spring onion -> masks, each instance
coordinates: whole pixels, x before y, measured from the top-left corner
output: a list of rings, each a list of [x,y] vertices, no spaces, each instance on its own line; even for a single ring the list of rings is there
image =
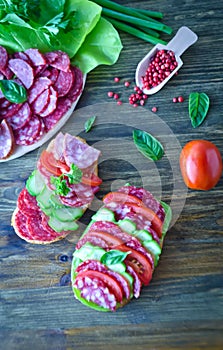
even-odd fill
[[[160,12],[146,10],[128,7],[122,5],[110,0],[95,0],[94,2],[102,7],[102,16],[112,23],[115,28],[121,30],[139,38],[153,44],[160,43],[165,43],[163,40],[159,39],[161,33],[172,34],[172,28],[158,21],[163,18],[163,14]]]
[[[157,43],[166,44],[166,42],[156,37],[150,35],[135,28],[111,18],[109,18],[103,17],[105,18],[118,29],[119,29],[132,35],[150,43],[156,45]]]

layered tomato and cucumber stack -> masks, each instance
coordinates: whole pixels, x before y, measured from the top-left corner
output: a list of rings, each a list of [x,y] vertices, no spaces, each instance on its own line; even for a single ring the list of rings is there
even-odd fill
[[[14,212],[12,218],[12,224],[17,234],[23,239],[31,243],[35,243],[40,244],[51,243],[63,238],[78,228],[77,220],[81,217],[92,201],[102,181],[97,175],[97,167],[100,151],[88,145],[84,140],[66,133],[66,135],[61,132],[50,143],[45,151],[43,150],[37,163],[37,167],[30,176],[26,182],[25,188],[20,192],[17,202],[17,207]]]
[[[134,186],[127,185],[122,187],[115,192],[108,193],[103,199],[103,206],[96,212],[76,246],[73,256],[71,274],[72,286],[75,297],[80,300],[83,304],[100,311],[114,311],[121,307],[131,300],[134,297],[139,298],[142,286],[150,284],[154,270],[158,263],[163,245],[163,241],[171,220],[171,209],[166,203],[156,200],[150,192],[142,188],[138,188]]]

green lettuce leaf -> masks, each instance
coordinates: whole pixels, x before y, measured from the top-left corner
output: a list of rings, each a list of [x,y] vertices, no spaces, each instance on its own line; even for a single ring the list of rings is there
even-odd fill
[[[111,23],[101,17],[100,19],[94,28],[91,32],[86,38],[84,42],[73,59],[72,58],[72,63],[76,65],[86,74],[97,66],[103,64],[107,65],[111,65],[116,62],[123,47],[118,33]]]

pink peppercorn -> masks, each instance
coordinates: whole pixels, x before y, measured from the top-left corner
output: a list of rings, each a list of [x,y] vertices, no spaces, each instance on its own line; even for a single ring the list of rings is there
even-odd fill
[[[172,99],[173,103],[177,103],[178,102],[178,98],[176,97],[175,97]]]
[[[118,100],[117,103],[117,105],[122,105],[122,101],[120,100]]]
[[[157,111],[157,107],[154,106],[151,110],[152,110],[152,112],[156,113]]]
[[[111,97],[109,98],[113,97],[114,93],[115,92],[109,91],[107,95],[109,96],[107,97]]]
[[[128,81],[127,81],[124,83],[125,87],[129,87],[130,86],[130,82]]]
[[[114,79],[114,83],[115,81],[116,83],[120,81],[120,78],[119,77],[115,77]]]
[[[181,96],[178,97],[178,102],[182,103],[183,101],[184,103],[184,98]]]

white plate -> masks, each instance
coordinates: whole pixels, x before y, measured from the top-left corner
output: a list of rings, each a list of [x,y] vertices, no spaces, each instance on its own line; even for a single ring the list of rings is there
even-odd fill
[[[20,157],[40,147],[41,146],[49,140],[63,127],[70,117],[74,110],[82,94],[81,92],[76,101],[73,103],[71,107],[65,114],[57,123],[54,128],[49,131],[48,133],[44,134],[42,138],[40,140],[33,144],[28,146],[16,146],[12,155],[6,159],[0,160],[0,162],[6,162]],[[86,80],[87,75],[83,75],[83,85],[82,92],[84,88]]]

